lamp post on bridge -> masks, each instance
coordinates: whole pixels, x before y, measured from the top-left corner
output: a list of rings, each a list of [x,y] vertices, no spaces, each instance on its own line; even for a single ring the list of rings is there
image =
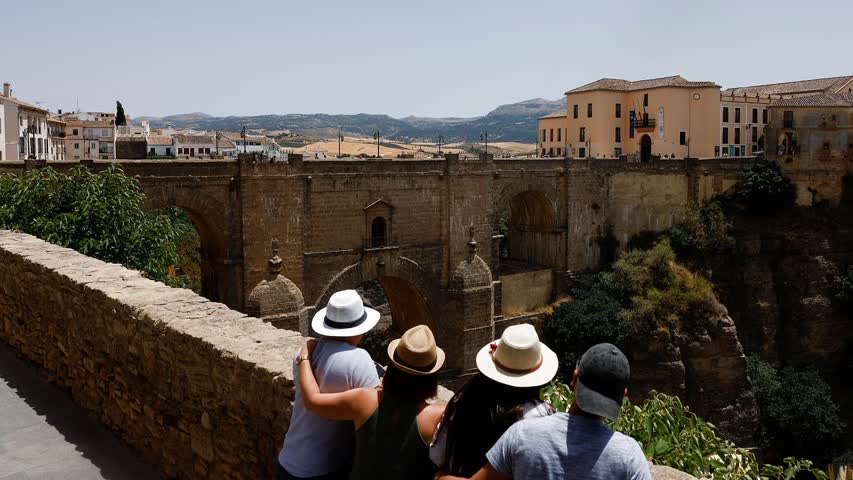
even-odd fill
[[[485,154],[488,155],[488,138],[489,134],[486,130],[486,132],[481,133],[480,138],[481,142],[484,141],[485,143]]]
[[[442,143],[445,139],[446,138],[442,135],[438,135],[438,153],[440,156],[442,152],[441,149]]]
[[[337,136],[338,142],[338,158],[341,158],[341,144],[344,138],[341,132],[339,131]]]
[[[374,134],[374,139],[376,139],[377,145],[377,158],[381,158],[380,153],[380,132],[378,129]]]

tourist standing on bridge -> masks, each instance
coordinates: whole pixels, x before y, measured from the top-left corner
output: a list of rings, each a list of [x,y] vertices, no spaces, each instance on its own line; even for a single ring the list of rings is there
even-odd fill
[[[486,462],[486,453],[512,424],[524,418],[536,418],[552,415],[556,411],[548,404],[540,400],[540,388],[551,381],[558,371],[558,360],[556,354],[541,342],[533,326],[528,323],[507,327],[499,339],[482,347],[475,358],[479,373],[463,386],[449,403],[430,449],[430,457],[435,464],[450,474],[465,477],[475,474]]]
[[[445,408],[445,404],[430,404],[426,401],[437,396],[437,373],[444,363],[446,353],[436,345],[432,331],[427,326],[421,325],[407,330],[402,337],[391,342],[388,347],[390,363],[380,389],[361,388],[334,394],[322,393],[314,379],[309,362],[302,362],[300,369],[300,379],[305,405],[310,410],[331,419],[350,420],[356,427],[356,450],[350,480],[431,480],[437,470],[429,458],[429,442]],[[311,357],[314,341],[309,339],[302,352]]]
[[[521,420],[510,427],[486,455],[488,462],[471,478],[477,480],[538,479],[549,480],[578,479],[599,480],[652,480],[648,463],[640,445],[633,439],[611,429],[604,423],[605,419],[615,420],[619,415],[628,384],[630,370],[628,360],[616,346],[606,343],[593,346],[584,353],[574,371],[571,384],[576,398],[568,413],[558,413],[546,417]],[[438,480],[450,480],[460,478],[448,475],[437,475]]]
[[[306,479],[320,479],[327,480],[344,479],[349,476],[355,447],[354,430],[351,422],[323,417],[305,408],[299,370],[300,364],[313,366],[312,381],[323,393],[336,393],[362,388],[373,389],[379,385],[379,379],[375,365],[369,354],[358,347],[363,335],[373,328],[378,322],[380,315],[377,311],[364,306],[362,298],[355,290],[343,290],[332,295],[326,308],[320,310],[313,316],[312,329],[321,337],[311,355],[309,364],[307,355],[299,355],[294,360],[295,399],[289,428],[284,439],[284,445],[278,456],[279,467],[275,480]]]

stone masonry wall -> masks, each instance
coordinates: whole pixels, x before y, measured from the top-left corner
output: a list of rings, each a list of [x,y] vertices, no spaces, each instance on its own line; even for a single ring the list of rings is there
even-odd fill
[[[271,478],[280,446],[289,421],[293,388],[290,360],[304,340],[295,332],[282,330],[203,298],[188,290],[170,288],[117,265],[105,263],[25,234],[0,230],[0,340],[7,343],[24,357],[43,367],[48,379],[69,391],[75,402],[93,414],[170,478]]]

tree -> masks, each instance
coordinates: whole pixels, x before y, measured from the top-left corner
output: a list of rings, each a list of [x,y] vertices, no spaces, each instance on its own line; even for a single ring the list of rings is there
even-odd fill
[[[120,101],[116,101],[116,126],[126,126],[127,122],[124,110],[122,105]]]
[[[814,368],[796,369],[791,366],[777,369],[757,356],[750,356],[747,360],[749,376],[752,381],[760,413],[759,443],[768,450],[771,457],[780,458],[791,455],[802,456],[822,462],[829,461],[845,430],[844,424],[841,420],[839,406],[832,401],[831,389]]]
[[[0,175],[0,228],[23,231],[55,244],[71,248],[89,256],[143,271],[149,277],[172,285],[181,278],[169,277],[169,267],[179,263],[178,244],[186,234],[186,228],[193,228],[191,223],[176,221],[172,216],[159,212],[146,212],[142,210],[144,196],[137,181],[124,175],[120,166],[114,164],[102,171],[95,173],[82,166],[73,167],[66,175],[49,168],[28,171],[24,175],[7,174]]]
[[[796,187],[791,180],[785,177],[778,164],[774,162],[762,162],[750,166],[739,172],[735,195],[737,199],[745,204],[748,213],[758,216],[768,215],[772,212],[787,209],[794,205],[796,197]]]

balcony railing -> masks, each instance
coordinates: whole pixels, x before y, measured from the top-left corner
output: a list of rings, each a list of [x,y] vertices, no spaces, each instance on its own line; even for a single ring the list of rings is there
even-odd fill
[[[630,123],[632,128],[636,129],[655,128],[656,122],[654,118],[644,117],[642,118],[637,118],[633,119]]]

